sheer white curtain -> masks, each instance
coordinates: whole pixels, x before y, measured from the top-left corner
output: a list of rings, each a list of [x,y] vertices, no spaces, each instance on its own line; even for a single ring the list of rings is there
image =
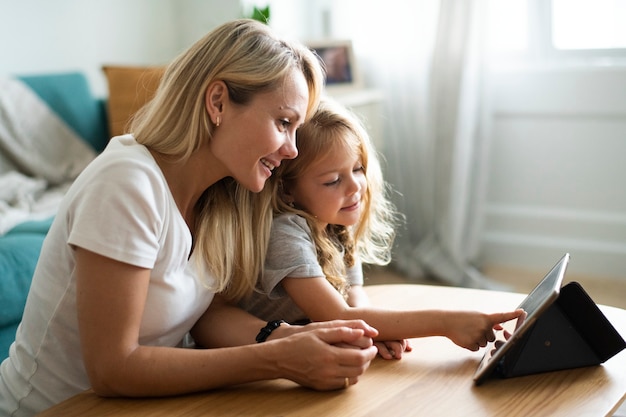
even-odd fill
[[[322,19],[330,37],[352,39],[357,59],[367,86],[381,90],[386,96],[383,117],[386,166],[386,177],[397,192],[394,197],[397,206],[406,216],[406,226],[400,230],[394,254],[394,265],[410,276],[428,275],[452,285],[475,287],[494,286],[472,266],[479,253],[479,236],[481,225],[481,205],[484,194],[485,161],[488,149],[486,130],[488,126],[486,92],[483,68],[483,29],[486,17],[485,0],[342,0],[338,1],[319,0],[306,3],[309,22]]]
[[[485,192],[486,161],[488,152],[489,104],[484,60],[486,5],[484,0],[439,0],[437,24],[432,53],[424,64],[430,69],[426,82],[428,87],[425,142],[429,144],[428,188],[416,193],[406,194],[407,198],[422,198],[430,207],[419,215],[426,221],[425,227],[402,240],[397,256],[399,268],[411,271],[416,263],[427,273],[452,284],[473,287],[496,287],[471,265],[479,253],[482,205]],[[399,137],[396,144],[400,150],[407,138]],[[412,186],[406,183],[400,186],[408,193]]]

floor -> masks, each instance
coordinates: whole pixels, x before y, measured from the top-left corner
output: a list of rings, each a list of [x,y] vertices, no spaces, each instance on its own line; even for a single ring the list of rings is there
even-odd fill
[[[579,282],[595,303],[613,306],[626,309],[626,278],[622,280],[587,276],[579,276],[567,274],[563,283],[574,281]],[[483,274],[494,282],[506,285],[512,292],[527,293],[543,278],[543,273],[523,271],[512,268],[492,266],[484,269]],[[426,278],[422,279],[410,279],[389,268],[373,266],[375,267],[364,267],[365,285],[392,283],[408,283],[438,285],[442,284]]]

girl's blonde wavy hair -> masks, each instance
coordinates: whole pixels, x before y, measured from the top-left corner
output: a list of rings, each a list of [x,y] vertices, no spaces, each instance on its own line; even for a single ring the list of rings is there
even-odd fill
[[[153,99],[136,114],[131,125],[131,131],[138,142],[173,161],[183,162],[206,141],[210,141],[215,128],[205,107],[205,93],[210,82],[222,80],[227,86],[230,99],[239,104],[248,104],[254,95],[280,87],[285,77],[295,68],[303,73],[308,86],[309,98],[306,118],[310,118],[318,104],[324,81],[324,75],[320,62],[313,52],[297,42],[291,43],[276,37],[267,26],[252,20],[242,19],[223,24],[206,35],[168,65]],[[236,300],[252,292],[264,262],[271,223],[271,210],[269,198],[264,194],[255,194],[243,188],[233,179],[228,176],[207,189],[196,205],[196,221],[194,227],[195,245],[194,250],[202,271],[215,278],[215,282],[207,278],[206,284],[231,299]]]
[[[284,161],[276,170],[269,184],[262,193],[272,193],[272,204],[275,214],[295,213],[305,218],[312,232],[317,251],[318,260],[328,281],[345,296],[347,288],[346,279],[346,267],[354,266],[355,256],[365,263],[384,265],[390,263],[392,246],[395,236],[395,228],[400,217],[395,207],[387,195],[389,187],[383,178],[380,162],[369,136],[357,117],[344,107],[328,98],[324,98],[312,118],[298,130],[297,137],[298,157],[293,160]],[[284,195],[313,162],[329,154],[339,152],[358,157],[362,164],[367,182],[367,189],[363,196],[363,208],[361,217],[356,225],[349,227],[332,225],[322,228],[313,216],[297,207],[289,204]]]

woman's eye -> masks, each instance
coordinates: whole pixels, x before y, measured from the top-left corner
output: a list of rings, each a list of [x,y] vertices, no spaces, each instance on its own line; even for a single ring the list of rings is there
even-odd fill
[[[285,119],[281,119],[280,121],[279,119],[279,126],[281,131],[286,131],[291,126],[291,122],[289,120]]]

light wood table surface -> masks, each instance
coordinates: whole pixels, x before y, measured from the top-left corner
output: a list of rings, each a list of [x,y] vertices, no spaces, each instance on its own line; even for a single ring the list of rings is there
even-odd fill
[[[340,391],[320,392],[302,388],[287,380],[266,381],[203,393],[172,398],[142,399],[103,399],[90,392],[80,394],[44,412],[39,416],[134,416],[312,416],[525,416],[611,416],[626,397],[626,349],[602,365],[506,379],[492,379],[479,386],[474,386],[472,376],[484,351],[470,352],[441,337],[412,339],[413,351],[404,355],[403,359],[387,361],[377,357],[356,385]],[[397,284],[365,286],[374,305],[401,309],[422,308],[476,309],[487,312],[503,311],[515,308],[523,298],[522,294],[448,287]],[[626,336],[626,310],[601,305],[602,311],[622,336]]]

